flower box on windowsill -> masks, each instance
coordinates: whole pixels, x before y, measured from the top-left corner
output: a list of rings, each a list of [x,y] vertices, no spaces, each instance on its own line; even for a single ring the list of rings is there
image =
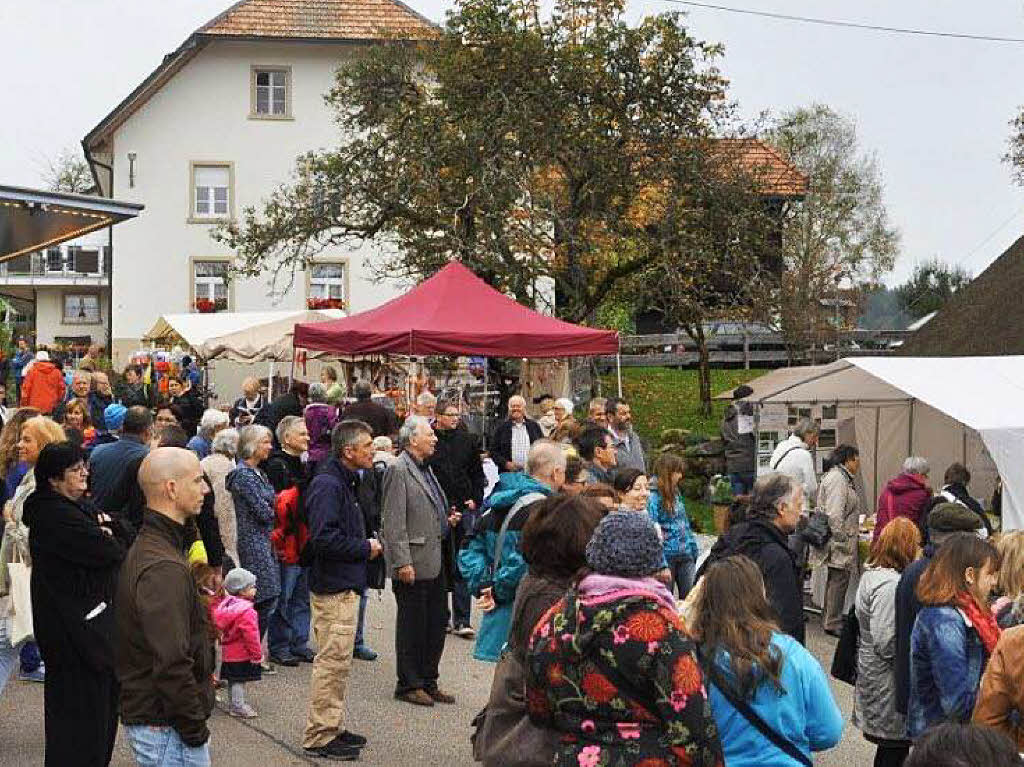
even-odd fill
[[[307,298],[307,308],[312,310],[333,309],[344,309],[345,303],[343,299],[335,298]]]
[[[197,299],[195,302],[195,310],[199,313],[214,313],[226,310],[227,308],[227,302],[220,300],[215,301],[208,299]]]

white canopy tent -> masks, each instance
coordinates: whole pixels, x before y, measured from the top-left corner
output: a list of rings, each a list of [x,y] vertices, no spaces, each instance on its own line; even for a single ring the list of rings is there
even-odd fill
[[[932,485],[941,486],[941,472],[953,461],[963,462],[973,474],[973,493],[990,492],[997,471],[1003,482],[1003,530],[1024,529],[1024,356],[997,357],[927,358],[866,357],[842,359],[830,365],[805,368],[802,377],[778,377],[777,385],[765,387],[752,382],[755,393],[748,399],[762,406],[777,404],[836,404],[838,411],[840,441],[854,440],[862,454],[861,471],[872,508],[885,481],[899,472],[903,459],[909,455],[925,456],[933,468]]]

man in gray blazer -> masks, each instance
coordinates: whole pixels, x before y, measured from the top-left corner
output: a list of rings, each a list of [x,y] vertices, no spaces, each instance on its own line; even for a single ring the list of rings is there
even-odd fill
[[[396,646],[397,683],[394,697],[417,705],[432,706],[436,703],[455,703],[455,697],[438,688],[439,664],[443,652],[448,621],[447,590],[442,563],[442,545],[450,526],[457,524],[461,516],[454,510],[450,510],[444,492],[426,461],[433,453],[437,439],[427,419],[421,416],[410,416],[399,430],[399,443],[403,451],[398,459],[384,474],[382,494],[382,540],[397,603]]]

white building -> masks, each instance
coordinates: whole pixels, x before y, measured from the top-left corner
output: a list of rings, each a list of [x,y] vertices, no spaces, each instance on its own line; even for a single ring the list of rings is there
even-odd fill
[[[246,206],[257,206],[291,176],[298,155],[337,144],[337,128],[322,98],[332,86],[336,69],[362,47],[387,34],[422,40],[435,30],[431,22],[395,0],[241,0],[191,35],[85,137],[82,143],[102,195],[146,204],[143,215],[112,230],[111,290],[113,304],[111,353],[118,368],[161,314],[215,308],[235,311],[304,308],[312,297],[341,298],[352,313],[368,309],[394,296],[403,286],[370,282],[364,260],[373,252],[370,244],[357,251],[338,249],[321,254],[318,266],[298,276],[284,295],[270,297],[269,278],[224,283],[224,270],[233,253],[209,237],[215,224],[237,217]]]

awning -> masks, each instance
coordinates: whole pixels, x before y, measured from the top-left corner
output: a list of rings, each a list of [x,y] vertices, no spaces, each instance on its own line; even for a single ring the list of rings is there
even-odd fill
[[[0,262],[9,260],[17,256],[46,248],[134,217],[144,208],[142,204],[121,202],[102,197],[36,190],[19,187],[0,185]]]
[[[324,310],[295,310],[260,312],[239,312],[191,313],[162,315],[143,339],[161,343],[171,343],[180,338],[203,360],[228,359],[240,362],[275,361],[291,361],[293,352],[292,337],[296,323],[320,323],[345,317],[341,310],[328,309]]]

